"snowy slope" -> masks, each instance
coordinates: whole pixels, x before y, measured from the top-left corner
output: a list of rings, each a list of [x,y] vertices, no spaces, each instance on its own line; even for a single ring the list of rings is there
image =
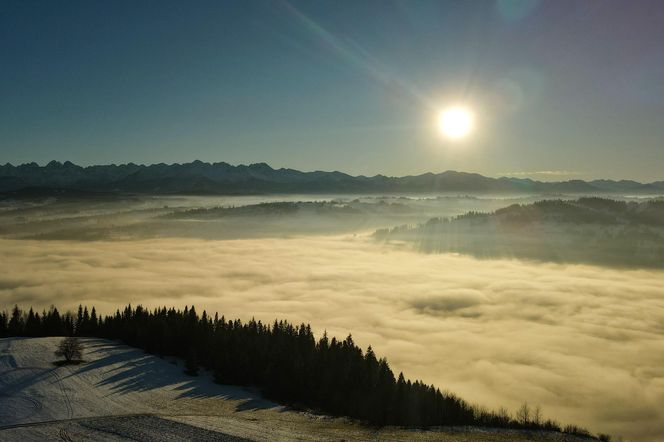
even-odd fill
[[[199,440],[208,441],[283,440],[399,440],[489,441],[526,440],[574,441],[578,439],[557,434],[469,429],[448,429],[444,431],[413,431],[391,428],[376,430],[345,420],[288,410],[242,388],[215,384],[205,372],[196,378],[186,376],[175,362],[148,355],[139,350],[109,341],[97,339],[84,339],[84,363],[77,366],[55,367],[53,353],[60,338],[0,338],[0,441],[61,440],[67,441],[90,440],[133,440],[158,441]]]

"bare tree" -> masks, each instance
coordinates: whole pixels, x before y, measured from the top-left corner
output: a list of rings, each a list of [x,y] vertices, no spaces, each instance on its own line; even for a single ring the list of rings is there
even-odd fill
[[[542,414],[540,405],[536,405],[536,406],[533,411],[532,416],[532,422],[536,425],[540,425],[542,421]]]
[[[530,423],[530,408],[526,401],[517,411],[516,414],[516,419],[521,425],[526,426]]]
[[[69,363],[76,360],[81,360],[83,347],[77,337],[65,337],[59,344],[55,354],[58,357],[64,357],[66,362]]]
[[[504,407],[500,407],[496,413],[497,416],[505,425],[509,423],[511,419],[511,416],[507,408]]]

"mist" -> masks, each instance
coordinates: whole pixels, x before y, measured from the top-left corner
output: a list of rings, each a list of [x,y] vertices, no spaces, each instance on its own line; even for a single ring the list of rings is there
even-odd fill
[[[280,318],[311,323],[316,331],[344,338],[350,332],[357,343],[387,357],[394,370],[454,392],[470,401],[493,408],[504,405],[513,410],[521,403],[540,404],[546,416],[637,440],[660,440],[664,432],[664,382],[664,311],[662,307],[664,273],[656,270],[620,270],[596,266],[535,263],[502,259],[482,260],[455,254],[421,254],[406,245],[379,244],[363,233],[276,238],[270,237],[229,240],[207,240],[179,237],[125,241],[0,240],[0,253],[4,271],[0,277],[0,296],[7,308],[15,303],[41,309],[53,304],[74,310],[79,303],[94,305],[104,314],[128,302],[151,307],[195,305],[201,309],[247,320],[253,317],[266,321]]]
[[[90,241],[103,240],[128,240],[173,237],[211,239],[225,239],[367,232],[400,224],[414,224],[435,216],[455,216],[470,210],[493,210],[512,203],[533,201],[538,197],[530,195],[492,197],[463,195],[411,196],[406,195],[390,196],[307,195],[202,197],[198,196],[148,196],[104,194],[100,195],[56,194],[52,195],[20,198],[0,197],[0,237],[23,239]]]

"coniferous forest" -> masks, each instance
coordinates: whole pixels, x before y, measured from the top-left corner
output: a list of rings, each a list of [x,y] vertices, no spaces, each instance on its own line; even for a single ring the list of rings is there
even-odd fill
[[[332,415],[352,417],[376,426],[391,425],[422,427],[462,425],[509,428],[523,428],[558,431],[591,437],[587,430],[574,426],[561,427],[557,422],[542,419],[540,415],[523,408],[513,417],[505,410],[493,412],[471,405],[459,397],[419,381],[410,381],[401,374],[395,376],[386,359],[377,357],[370,346],[365,352],[356,345],[350,335],[342,341],[324,334],[317,341],[309,325],[295,325],[283,320],[268,325],[253,319],[245,323],[238,320],[228,320],[215,314],[213,318],[204,311],[199,316],[194,307],[181,310],[162,308],[153,310],[129,305],[112,315],[100,317],[94,308],[80,306],[77,313],[61,313],[54,306],[40,314],[30,309],[27,313],[16,306],[10,311],[0,312],[0,337],[25,336],[29,337],[60,336],[96,337],[117,340],[159,356],[170,356],[184,359],[187,374],[195,375],[200,367],[210,370],[218,383],[256,386],[269,399],[296,407],[313,409]]]

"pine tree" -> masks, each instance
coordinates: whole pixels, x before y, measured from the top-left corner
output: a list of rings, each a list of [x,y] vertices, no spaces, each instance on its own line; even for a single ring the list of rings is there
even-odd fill
[[[12,310],[11,317],[8,324],[8,336],[22,336],[24,333],[24,324],[21,311],[16,304]]]
[[[90,334],[94,337],[97,333],[99,325],[98,320],[99,322],[97,315],[95,307],[92,307],[90,315]]]
[[[83,336],[88,336],[90,332],[90,318],[87,306],[85,306],[84,309],[83,314],[83,318],[81,322]]]
[[[78,336],[82,336],[83,326],[83,306],[79,303],[78,310],[76,317],[75,330],[75,334]]]
[[[197,376],[198,374],[199,368],[195,352],[192,348],[188,353],[185,362],[185,368],[184,372],[188,375],[193,376]]]
[[[364,352],[355,343],[351,335],[341,341],[324,333],[317,342],[309,324],[293,325],[287,321],[276,320],[269,326],[253,319],[246,323],[239,320],[228,320],[215,314],[213,321],[205,310],[199,318],[193,305],[180,310],[164,307],[151,310],[129,306],[101,319],[93,306],[89,314],[87,306],[80,306],[76,315],[67,312],[62,316],[54,306],[40,316],[30,309],[26,316],[17,305],[9,312],[0,312],[0,335],[57,336],[85,335],[121,340],[127,344],[163,355],[185,359],[185,373],[196,377],[200,366],[212,371],[217,382],[258,386],[268,398],[285,403],[317,409],[331,414],[348,416],[376,425],[401,425],[411,427],[426,427],[434,425],[470,425],[546,429],[583,435],[585,430],[571,425],[562,430],[556,422],[541,420],[539,408],[532,410],[525,403],[513,419],[506,410],[495,412],[471,406],[460,398],[417,380],[413,382],[400,373],[396,379],[386,359],[378,359],[371,346]],[[64,352],[80,343],[76,338],[64,338],[58,354],[69,360],[80,359],[80,351],[67,357]]]
[[[8,331],[7,326],[8,328],[8,324],[7,314],[4,312],[0,312],[0,337],[4,337],[8,336]]]
[[[31,337],[35,337],[41,335],[40,324],[39,314],[35,315],[35,314],[32,308],[30,308],[29,312],[26,319],[25,326],[25,335]]]

